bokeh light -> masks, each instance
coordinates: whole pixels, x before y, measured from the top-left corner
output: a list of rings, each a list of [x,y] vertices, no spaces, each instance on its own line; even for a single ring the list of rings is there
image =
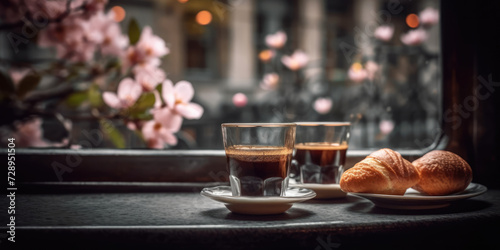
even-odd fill
[[[242,93],[236,93],[233,97],[232,99],[233,103],[236,107],[243,107],[247,105],[248,101],[248,99],[246,95]]]
[[[176,0],[180,3],[185,3],[189,1],[190,0]]]
[[[209,11],[203,10],[199,12],[198,12],[196,16],[196,21],[201,25],[208,25],[212,20],[212,15]]]
[[[264,62],[268,62],[273,56],[273,52],[270,50],[264,50],[259,53],[259,59]]]
[[[352,69],[355,71],[359,71],[363,69],[363,67],[361,63],[357,62],[352,64]]]
[[[406,22],[409,27],[414,28],[418,27],[419,25],[419,17],[415,14],[411,13],[413,14],[409,14],[406,18]]]
[[[126,11],[120,6],[115,6],[111,8],[111,10],[114,14],[114,19],[116,22],[120,22],[124,19],[126,15]]]

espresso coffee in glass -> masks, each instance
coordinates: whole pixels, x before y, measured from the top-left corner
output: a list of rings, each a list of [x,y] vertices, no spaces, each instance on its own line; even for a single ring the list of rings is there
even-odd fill
[[[224,143],[228,168],[230,173],[229,177],[233,196],[283,196],[285,191],[288,186],[288,177],[293,149],[295,133],[295,125],[292,123],[240,123],[227,124],[222,125]]]
[[[292,174],[300,183],[335,184],[339,183],[340,177],[343,172],[345,163],[348,146],[348,142],[350,130],[350,123],[324,122],[302,122],[297,124],[296,140],[292,166],[294,168]]]

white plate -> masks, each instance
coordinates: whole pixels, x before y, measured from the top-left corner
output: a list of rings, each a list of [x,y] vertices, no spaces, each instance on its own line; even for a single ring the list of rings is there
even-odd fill
[[[316,199],[327,199],[338,198],[342,198],[346,196],[346,193],[341,190],[339,184],[321,184],[307,183],[303,184],[299,183],[295,183],[293,184],[289,184],[289,186],[294,187],[298,187],[305,188],[313,190],[316,194],[315,200]]]
[[[287,211],[295,203],[300,202],[314,198],[317,194],[315,192],[309,189],[294,187],[289,187],[286,191],[284,196],[253,197],[247,196],[232,196],[231,188],[228,186],[221,186],[215,187],[204,188],[201,192],[202,195],[216,201],[224,203],[227,208],[234,213],[263,215],[264,214],[278,214]]]
[[[471,183],[464,191],[459,193],[441,196],[430,196],[422,194],[413,189],[409,188],[403,196],[399,195],[376,194],[368,193],[348,193],[368,199],[377,206],[386,208],[397,209],[429,209],[440,208],[448,206],[451,202],[468,198],[480,195],[487,191],[487,188],[481,184]]]

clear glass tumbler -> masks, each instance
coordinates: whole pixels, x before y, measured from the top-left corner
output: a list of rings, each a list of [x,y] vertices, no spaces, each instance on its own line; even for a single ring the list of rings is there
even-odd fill
[[[294,145],[296,124],[292,123],[222,123],[222,128],[223,138],[228,168],[230,173],[229,178],[233,196],[284,196],[288,185],[288,179],[290,166]]]
[[[346,155],[350,133],[350,128],[351,124],[347,122],[296,122],[296,140],[292,163],[291,177],[303,184],[307,183],[326,184],[339,184],[340,177],[344,170]]]

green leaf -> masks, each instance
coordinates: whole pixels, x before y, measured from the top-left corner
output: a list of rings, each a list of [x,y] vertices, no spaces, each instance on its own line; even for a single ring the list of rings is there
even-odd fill
[[[66,98],[65,103],[68,107],[72,108],[76,108],[80,106],[82,103],[88,99],[88,91],[81,91],[73,93]]]
[[[129,23],[128,28],[128,33],[130,45],[135,45],[139,40],[141,31],[136,19],[134,18],[132,18]]]
[[[162,93],[162,89],[163,83],[162,85],[161,83],[157,85],[155,89],[160,93]]]
[[[88,96],[88,98],[92,107],[98,107],[102,106],[103,102],[102,95],[98,85],[94,84],[92,84],[89,88],[87,92]]]
[[[22,99],[29,92],[37,87],[41,79],[41,76],[35,73],[31,73],[27,75],[19,82],[19,83],[18,87],[16,91],[17,96]]]
[[[152,118],[151,114],[147,111],[152,108],[153,108],[155,101],[155,97],[153,93],[151,92],[146,92],[141,95],[134,105],[127,110],[126,116],[133,119],[138,119],[145,120],[152,119]]]
[[[6,74],[2,71],[0,71],[0,96],[6,96],[10,94],[15,92],[15,87],[13,82],[11,78]]]
[[[154,93],[150,92],[145,92],[140,96],[136,102],[132,107],[132,109],[135,109],[143,111],[145,110],[153,107],[155,102],[155,98]]]
[[[110,120],[105,119],[101,119],[100,121],[100,125],[101,129],[105,135],[113,144],[116,148],[125,148],[126,145],[124,136],[123,135],[113,124]]]
[[[135,112],[133,113],[129,113],[128,116],[130,119],[137,120],[141,120],[146,121],[154,119],[153,115],[149,112]]]

